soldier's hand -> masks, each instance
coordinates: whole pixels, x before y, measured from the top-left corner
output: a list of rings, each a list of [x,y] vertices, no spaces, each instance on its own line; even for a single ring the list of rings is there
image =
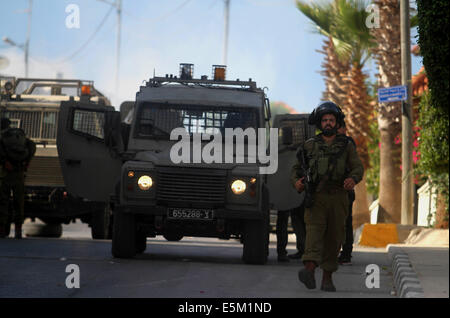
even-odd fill
[[[303,177],[299,179],[298,179],[296,183],[295,182],[295,187],[298,192],[300,192],[304,191],[305,185],[303,183],[304,177]]]
[[[348,178],[344,180],[344,189],[347,190],[353,190],[354,186],[356,185],[354,180],[352,179],[354,178]]]

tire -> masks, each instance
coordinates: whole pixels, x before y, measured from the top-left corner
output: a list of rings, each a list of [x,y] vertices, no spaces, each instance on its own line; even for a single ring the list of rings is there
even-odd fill
[[[183,235],[176,233],[165,233],[164,235],[163,233],[163,237],[168,241],[172,241],[174,242],[176,241],[180,241],[183,237]]]
[[[112,255],[117,258],[133,258],[136,253],[136,227],[135,216],[132,214],[120,212],[117,208],[114,212],[114,224],[112,242]]]
[[[264,214],[263,218],[258,220],[245,220],[244,232],[242,237],[243,243],[243,254],[242,258],[245,263],[262,265],[267,263],[269,252],[269,235],[270,231],[269,208],[269,197],[268,191],[264,186],[263,191],[263,195],[264,201],[262,205],[262,209]]]
[[[14,214],[13,207],[13,203],[11,199],[8,205],[8,212],[5,227],[5,233],[7,238],[10,234],[11,230],[11,225],[13,221],[13,212]]]
[[[112,240],[113,231],[114,219],[113,215],[111,212],[111,216],[110,218],[108,234],[107,238],[108,240]]]
[[[267,262],[268,254],[268,228],[266,220],[250,220],[246,221],[245,225],[245,229],[243,235],[243,261],[248,264],[257,264],[262,265]]]
[[[7,221],[5,225],[4,226],[4,231],[5,237],[9,237],[11,230],[11,222]]]
[[[31,223],[27,223],[23,225],[24,234],[28,237],[39,237],[58,238],[62,236],[62,225],[60,224],[56,224],[48,223],[50,224]]]
[[[139,254],[144,253],[146,249],[147,245],[147,238],[145,235],[141,234],[137,234],[136,237],[136,253]]]
[[[91,234],[93,239],[108,239],[109,237],[111,218],[111,210],[109,204],[110,203],[106,203],[104,209],[93,212],[90,227],[91,225]]]

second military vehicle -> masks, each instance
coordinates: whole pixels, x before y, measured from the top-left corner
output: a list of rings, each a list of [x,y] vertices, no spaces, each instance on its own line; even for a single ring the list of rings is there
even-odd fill
[[[61,171],[56,142],[57,128],[61,102],[70,100],[96,105],[110,105],[109,100],[95,88],[93,82],[74,79],[55,79],[33,78],[0,77],[0,116],[10,119],[12,127],[20,128],[24,130],[27,136],[37,144],[37,148],[35,156],[30,163],[25,180],[25,217],[42,220],[47,226],[43,227],[32,227],[31,224],[25,228],[26,234],[61,236],[61,223],[68,223],[78,218],[91,225],[93,238],[103,239],[108,237],[110,214],[103,203],[88,201],[84,198],[75,196],[67,191]]]

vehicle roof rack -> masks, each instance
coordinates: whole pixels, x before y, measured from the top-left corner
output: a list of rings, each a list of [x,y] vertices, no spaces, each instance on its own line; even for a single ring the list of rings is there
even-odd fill
[[[198,85],[207,85],[212,87],[229,86],[238,86],[242,89],[257,90],[256,82],[250,80],[248,81],[239,81],[241,80],[231,81],[228,80],[218,81],[206,79],[182,79],[175,77],[171,77],[167,76],[165,77],[156,77],[152,78],[147,82],[147,86],[159,86],[164,83],[178,83],[187,85],[191,84]]]

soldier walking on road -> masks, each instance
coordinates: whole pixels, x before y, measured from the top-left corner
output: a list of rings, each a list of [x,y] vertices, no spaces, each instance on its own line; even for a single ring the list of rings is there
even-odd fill
[[[328,101],[320,103],[309,117],[309,124],[314,124],[323,132],[308,140],[299,148],[297,157],[299,161],[293,166],[291,180],[298,192],[306,191],[305,202],[306,243],[303,258],[304,268],[298,272],[299,279],[309,289],[316,289],[315,270],[318,265],[323,271],[321,289],[325,291],[337,291],[332,281],[332,273],[338,269],[338,255],[345,236],[345,222],[348,212],[349,201],[348,192],[353,189],[355,185],[361,181],[363,176],[363,166],[354,146],[345,135],[337,134],[337,130],[344,119],[344,115],[339,107],[333,103]]]
[[[34,142],[27,138],[24,131],[19,128],[10,128],[10,120],[6,118],[2,118],[0,124],[1,128],[0,145],[0,238],[5,237],[7,232],[6,226],[9,226],[8,217],[8,208],[11,191],[13,194],[15,233],[15,238],[22,239],[22,226],[24,219],[24,198],[25,188],[24,184],[25,174],[30,161],[34,155],[36,150],[36,146]]]

